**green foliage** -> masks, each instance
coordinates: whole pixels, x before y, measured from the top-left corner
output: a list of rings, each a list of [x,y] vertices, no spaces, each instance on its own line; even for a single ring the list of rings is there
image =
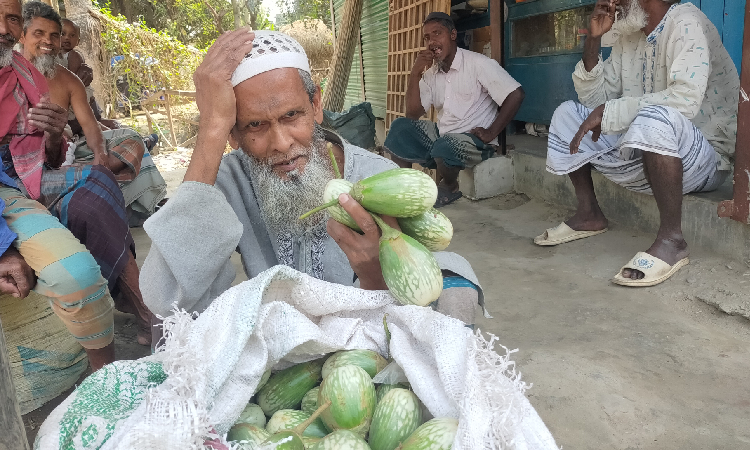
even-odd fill
[[[295,21],[305,19],[317,19],[321,20],[331,29],[330,4],[329,0],[277,0],[277,5],[281,8],[283,19],[283,24],[289,24]],[[279,27],[281,24],[277,24]]]
[[[115,16],[107,9],[102,9],[100,19],[102,30],[100,45],[104,63],[103,89],[107,98],[101,100],[112,103],[118,101],[118,84],[129,86],[128,95],[131,101],[137,104],[145,91],[152,92],[164,88],[180,90],[193,90],[192,76],[206,52],[184,44],[165,31],[148,28],[144,23],[130,24],[124,16]],[[111,63],[116,56],[119,61]]]

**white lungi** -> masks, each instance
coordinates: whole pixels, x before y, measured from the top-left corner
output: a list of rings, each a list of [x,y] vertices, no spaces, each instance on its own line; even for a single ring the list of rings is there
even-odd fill
[[[651,188],[645,176],[642,155],[643,151],[681,158],[683,166],[683,194],[715,190],[725,181],[730,172],[717,170],[721,158],[700,131],[689,119],[673,108],[662,106],[649,106],[641,109],[627,132],[621,135],[601,135],[597,143],[593,141],[591,131],[582,140],[577,154],[570,154],[569,144],[592,110],[574,101],[568,101],[558,107],[552,118],[548,143],[547,170],[556,175],[568,174],[588,164],[615,183],[633,191],[651,194]]]

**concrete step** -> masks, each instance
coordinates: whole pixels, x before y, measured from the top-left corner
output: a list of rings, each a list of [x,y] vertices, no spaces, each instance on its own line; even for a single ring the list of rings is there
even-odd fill
[[[690,246],[697,247],[734,259],[745,261],[750,260],[750,226],[732,220],[719,218],[717,214],[718,202],[732,198],[732,180],[730,179],[719,189],[709,193],[691,194],[684,197],[683,206],[683,231]],[[576,199],[572,184],[567,176],[556,176],[546,171],[546,138],[523,135],[508,136],[508,142],[516,147],[511,153],[513,165],[515,191],[552,204],[576,208]],[[659,225],[659,213],[653,196],[628,191],[595,172],[593,178],[597,197],[604,213],[611,222],[626,228],[655,234]]]

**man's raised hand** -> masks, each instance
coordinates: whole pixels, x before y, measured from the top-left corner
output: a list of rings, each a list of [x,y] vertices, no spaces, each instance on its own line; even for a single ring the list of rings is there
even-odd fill
[[[598,0],[591,17],[590,24],[589,36],[593,38],[600,38],[611,29],[613,24],[614,25],[616,9],[614,0]],[[631,0],[635,2],[639,0]]]
[[[434,54],[430,49],[425,49],[418,53],[413,66],[412,73],[415,73],[421,75],[434,64]]]
[[[228,135],[236,120],[236,101],[231,81],[232,75],[246,55],[252,50],[252,43],[255,35],[246,28],[225,33],[217,39],[208,51],[203,61],[195,72],[193,77],[196,88],[196,102],[200,112],[201,122],[201,128],[220,130]]]
[[[51,102],[48,94],[44,94],[38,103],[33,107],[29,109],[28,117],[29,123],[41,131],[45,133],[47,148],[48,151],[55,151],[59,150],[64,128],[67,123],[68,112],[58,105]]]

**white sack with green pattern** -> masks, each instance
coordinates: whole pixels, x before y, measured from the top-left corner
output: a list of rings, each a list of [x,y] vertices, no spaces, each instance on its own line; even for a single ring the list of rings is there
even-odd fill
[[[528,386],[522,382],[506,348],[501,356],[494,351],[495,337],[488,341],[456,320],[442,315],[426,307],[398,306],[387,291],[368,291],[321,281],[284,266],[276,266],[220,295],[196,320],[183,311],[167,318],[165,324],[170,336],[157,354],[135,361],[118,361],[89,376],[44,422],[35,440],[36,449],[203,449],[205,440],[225,435],[246,405],[266,368],[282,368],[342,349],[370,349],[389,356],[382,319],[387,314],[391,356],[402,367],[414,391],[434,417],[456,417],[460,423],[453,449],[493,449],[548,450],[557,449],[554,439],[523,393]]]

